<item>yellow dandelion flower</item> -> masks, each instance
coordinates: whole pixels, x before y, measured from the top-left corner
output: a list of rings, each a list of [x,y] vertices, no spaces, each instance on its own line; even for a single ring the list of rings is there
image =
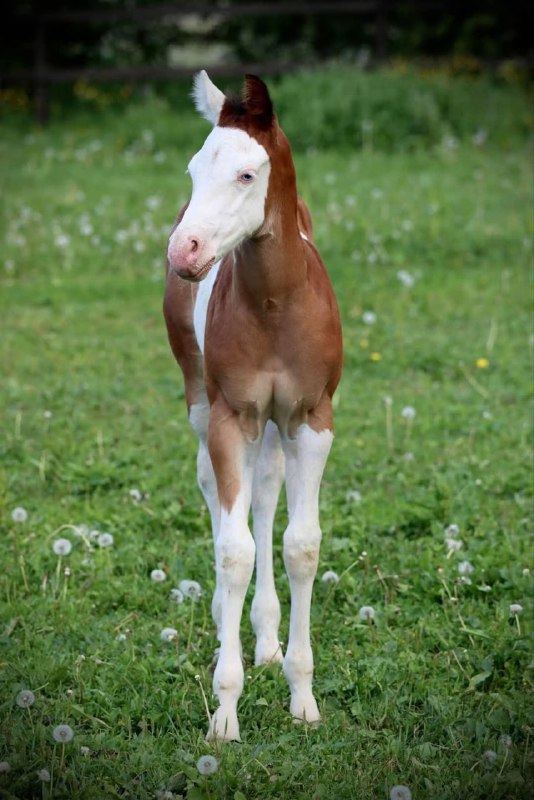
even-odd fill
[[[487,358],[481,357],[476,360],[476,364],[477,368],[482,369],[486,369],[489,365],[489,361]]]
[[[382,357],[381,353],[375,351],[370,354],[370,359],[375,362],[381,361]]]

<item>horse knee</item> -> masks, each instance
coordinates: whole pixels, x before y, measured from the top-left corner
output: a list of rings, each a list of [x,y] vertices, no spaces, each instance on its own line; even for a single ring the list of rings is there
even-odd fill
[[[284,547],[283,552],[286,569],[290,577],[299,578],[313,577],[317,570],[321,537],[321,532],[318,525],[309,525],[301,527],[290,525],[284,536]]]

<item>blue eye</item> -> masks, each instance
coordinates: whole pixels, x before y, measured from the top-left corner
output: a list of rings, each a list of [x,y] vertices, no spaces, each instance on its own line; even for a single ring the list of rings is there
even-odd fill
[[[239,176],[239,180],[244,183],[248,183],[254,180],[254,176],[253,174],[248,172],[244,172]]]

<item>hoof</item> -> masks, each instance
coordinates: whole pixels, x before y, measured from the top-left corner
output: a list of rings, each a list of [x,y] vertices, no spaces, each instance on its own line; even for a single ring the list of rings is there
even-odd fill
[[[275,640],[263,641],[259,640],[256,644],[255,651],[255,666],[270,664],[283,663],[283,654],[281,644]]]
[[[307,723],[316,727],[320,724],[321,718],[316,701],[311,693],[309,696],[296,696],[291,699],[290,708],[291,713],[296,723]]]
[[[211,742],[216,741],[241,741],[239,727],[236,710],[231,709],[225,710],[221,707],[218,708],[211,720],[208,732],[205,740]]]

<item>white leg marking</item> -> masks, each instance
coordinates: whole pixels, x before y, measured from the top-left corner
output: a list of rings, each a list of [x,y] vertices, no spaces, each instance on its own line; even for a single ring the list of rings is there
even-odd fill
[[[212,718],[206,739],[235,740],[240,741],[239,725],[237,715],[237,703],[243,689],[244,679],[239,632],[244,600],[254,567],[255,545],[248,526],[248,515],[250,507],[253,473],[260,442],[247,446],[244,460],[242,489],[230,511],[221,508],[220,525],[215,548],[216,556],[217,582],[220,590],[221,604],[221,643],[218,662],[214,673],[213,690],[219,701],[219,706]]]
[[[278,638],[278,630],[280,622],[280,606],[274,583],[272,549],[273,523],[284,473],[284,458],[278,429],[272,421],[268,421],[265,430],[260,452],[255,471],[252,495],[253,529],[256,546],[256,588],[251,610],[251,620],[256,634],[255,665],[284,661],[282,651]]]
[[[197,456],[197,474],[198,484],[201,490],[210,513],[214,546],[217,540],[220,518],[220,506],[217,491],[216,481],[207,445],[207,433],[209,414],[209,406],[207,402],[191,405],[189,420],[199,439],[199,448]],[[220,640],[221,620],[221,607],[220,590],[217,581],[212,600],[212,616],[217,628],[217,635]]]
[[[289,639],[283,667],[291,692],[290,710],[294,717],[311,723],[320,721],[319,711],[312,692],[313,658],[310,641],[310,610],[313,583],[317,569],[321,536],[319,521],[319,491],[322,476],[333,438],[332,432],[328,430],[317,433],[306,424],[298,428],[296,439],[283,441],[287,462],[289,524],[284,535],[284,561],[289,578],[291,591],[291,609]]]

